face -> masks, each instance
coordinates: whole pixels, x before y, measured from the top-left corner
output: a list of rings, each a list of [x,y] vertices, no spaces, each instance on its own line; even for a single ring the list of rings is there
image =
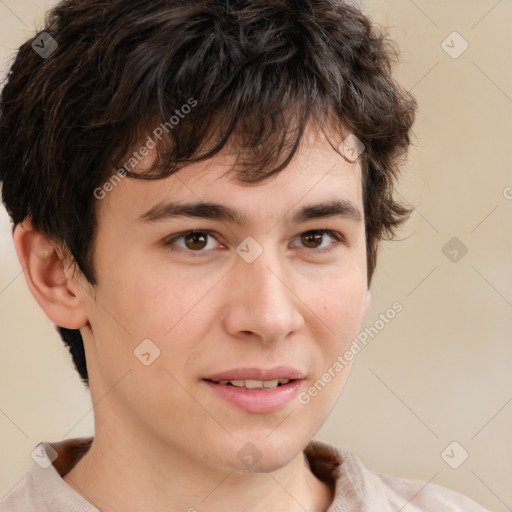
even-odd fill
[[[90,326],[83,329],[93,400],[102,400],[96,407],[97,434],[103,425],[180,456],[218,469],[240,471],[272,471],[294,459],[328,417],[346,381],[351,364],[332,372],[337,358],[346,351],[359,332],[367,296],[365,237],[360,164],[346,162],[320,133],[310,130],[293,162],[269,182],[248,185],[237,181],[233,173],[226,173],[233,160],[227,153],[180,170],[177,174],[161,180],[143,181],[124,178],[97,204],[98,224],[94,261],[98,282],[93,296],[83,293]],[[205,202],[224,207],[196,208],[177,214],[176,206]],[[323,383],[312,396],[308,391],[320,379]],[[260,459],[252,468],[246,456]],[[220,215],[228,209],[237,215]],[[322,377],[331,367],[330,378]]]

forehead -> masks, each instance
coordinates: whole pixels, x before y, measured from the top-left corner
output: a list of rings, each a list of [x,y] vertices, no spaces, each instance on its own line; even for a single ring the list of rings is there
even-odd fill
[[[167,201],[194,202],[206,201],[225,204],[254,217],[283,215],[300,204],[340,199],[353,203],[362,212],[362,179],[360,159],[352,163],[344,159],[333,147],[341,138],[332,133],[325,134],[316,129],[308,129],[298,150],[286,168],[265,181],[254,183],[241,182],[237,176],[238,169],[235,164],[237,156],[236,148],[227,148],[211,159],[186,166],[171,176],[156,180],[136,180],[128,177],[121,180],[99,201],[98,216],[111,215],[127,222],[135,222],[152,208]],[[138,165],[134,172],[143,171],[149,167],[154,159],[154,153],[150,152]]]

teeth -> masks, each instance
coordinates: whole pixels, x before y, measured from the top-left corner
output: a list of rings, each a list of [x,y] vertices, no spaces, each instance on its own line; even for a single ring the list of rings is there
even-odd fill
[[[247,379],[249,380],[245,380],[245,387],[249,389],[260,388],[264,387],[263,386],[263,381],[253,380]],[[239,381],[242,382],[244,381]]]
[[[226,385],[230,384],[236,387],[244,387],[248,389],[259,389],[263,388],[270,389],[274,388],[278,386],[278,384],[287,384],[291,379],[277,379],[265,381],[248,379],[246,380],[222,380],[217,382],[222,385]]]

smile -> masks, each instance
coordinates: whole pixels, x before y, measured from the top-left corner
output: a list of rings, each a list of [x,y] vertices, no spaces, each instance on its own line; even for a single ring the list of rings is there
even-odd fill
[[[265,380],[243,379],[226,379],[215,381],[207,379],[202,380],[212,394],[222,403],[227,404],[237,410],[255,414],[275,413],[285,409],[290,403],[294,402],[302,383],[305,379],[291,379],[284,378],[280,379]]]
[[[251,390],[272,389],[289,383],[292,379],[282,378],[284,379],[264,380],[255,380],[251,379],[243,380],[221,380],[216,383],[223,385],[228,385],[240,388],[251,389]]]

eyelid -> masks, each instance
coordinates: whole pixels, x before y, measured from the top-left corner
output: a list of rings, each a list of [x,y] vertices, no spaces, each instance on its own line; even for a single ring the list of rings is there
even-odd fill
[[[301,247],[301,249],[312,255],[317,254],[327,253],[333,250],[341,244],[348,246],[349,245],[344,234],[332,229],[321,228],[319,229],[311,229],[301,232],[294,236],[294,239],[302,235],[309,233],[313,233],[326,234],[338,242],[322,249],[310,249],[306,247]],[[218,244],[223,245],[218,239],[220,235],[214,231],[206,229],[193,229],[177,233],[165,238],[163,242],[164,246],[168,247],[172,246],[175,241],[192,233],[200,233],[208,235],[215,239]],[[194,257],[205,255],[209,253],[214,249],[193,251],[179,246],[177,249],[170,249],[179,252],[183,252]]]

